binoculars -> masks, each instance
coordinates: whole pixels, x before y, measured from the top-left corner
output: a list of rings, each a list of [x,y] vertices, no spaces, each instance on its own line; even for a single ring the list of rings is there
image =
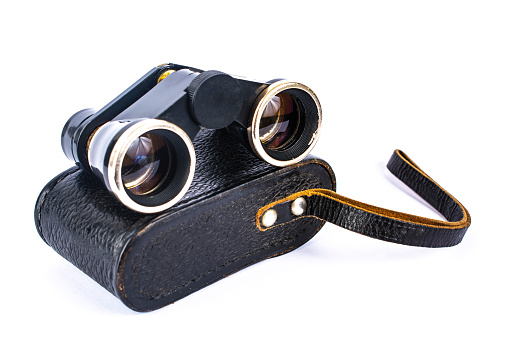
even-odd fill
[[[75,162],[85,171],[95,174],[122,204],[131,209],[143,213],[156,213],[166,210],[178,202],[190,187],[195,171],[196,161],[193,140],[201,129],[223,129],[239,140],[258,157],[272,165],[282,167],[297,163],[308,155],[317,142],[322,119],[321,107],[318,98],[312,90],[301,83],[280,79],[264,82],[251,80],[217,71],[204,71],[191,67],[173,64],[163,64],[151,70],[100,110],[85,109],[73,115],[64,126],[61,137],[62,147],[67,158]]]

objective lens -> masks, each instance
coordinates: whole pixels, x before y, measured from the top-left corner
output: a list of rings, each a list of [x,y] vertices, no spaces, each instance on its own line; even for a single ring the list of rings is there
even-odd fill
[[[196,158],[192,142],[188,135],[177,126],[164,120],[152,119],[143,119],[134,121],[114,120],[106,123],[98,128],[90,138],[87,153],[89,164],[93,172],[105,183],[107,188],[115,195],[122,204],[135,211],[143,213],[156,213],[161,212],[175,205],[184,195],[190,186],[195,172]]]
[[[155,191],[168,176],[172,165],[171,152],[166,142],[160,135],[153,133],[145,133],[134,140],[126,152],[123,159],[121,171],[122,180],[125,188],[135,195],[144,195]]]
[[[308,155],[317,142],[321,124],[321,107],[317,97],[311,89],[300,83],[284,80],[276,80],[268,85],[258,96],[253,104],[247,131],[249,143],[254,153],[263,160],[275,166],[282,167],[298,163]]]
[[[298,129],[300,121],[300,106],[296,99],[291,95],[287,93],[279,93],[270,100],[264,110],[261,117],[259,130],[261,143],[269,150],[276,150],[284,147],[288,145],[290,141],[294,138]]]

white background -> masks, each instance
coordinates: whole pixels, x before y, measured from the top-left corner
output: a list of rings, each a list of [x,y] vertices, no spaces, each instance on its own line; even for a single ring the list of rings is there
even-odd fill
[[[1,167],[2,188],[1,305],[0,331],[13,337],[50,335],[55,338],[84,337],[159,337],[308,338],[312,337],[389,338],[507,337],[508,305],[508,157],[507,116],[509,109],[509,4],[505,1],[224,1],[89,1],[46,1],[3,2],[0,9]],[[260,79],[285,78],[299,81],[312,87],[323,103],[324,123],[321,138],[313,153],[329,161],[337,176],[339,193],[364,202],[429,217],[441,218],[390,175],[384,166],[394,149],[400,148],[470,210],[473,223],[460,246],[443,249],[414,248],[375,240],[327,224],[316,237],[292,253],[256,264],[167,307],[148,313],[135,313],[83,273],[62,258],[40,239],[33,222],[33,208],[39,192],[51,178],[72,165],[60,149],[60,132],[69,115],[85,107],[101,107],[156,64],[172,62]]]

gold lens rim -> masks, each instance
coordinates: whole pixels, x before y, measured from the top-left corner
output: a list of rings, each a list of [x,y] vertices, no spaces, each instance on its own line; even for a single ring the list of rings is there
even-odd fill
[[[143,213],[155,213],[163,211],[176,204],[184,195],[188,191],[194,176],[196,164],[196,156],[192,142],[188,135],[179,127],[166,121],[155,119],[146,119],[130,126],[119,138],[112,149],[108,164],[108,170],[107,179],[111,190],[116,197],[126,206],[133,210]],[[188,177],[184,185],[177,195],[169,201],[161,205],[155,206],[145,206],[138,203],[131,199],[127,193],[126,188],[122,180],[122,176],[121,172],[124,156],[132,142],[140,136],[154,130],[166,130],[174,133],[180,137],[184,142],[190,155],[190,165]]]
[[[320,103],[315,93],[307,86],[297,82],[286,80],[281,80],[271,84],[259,95],[254,104],[250,117],[249,126],[247,130],[249,142],[252,149],[258,157],[272,165],[280,167],[285,167],[299,162],[305,158],[311,151],[317,143],[321,128],[322,116],[322,111]],[[288,160],[279,160],[272,157],[266,152],[261,141],[259,129],[263,112],[273,97],[282,92],[291,89],[298,89],[303,91],[310,95],[314,101],[317,108],[318,120],[318,124],[317,129],[314,133],[305,152],[295,158]]]

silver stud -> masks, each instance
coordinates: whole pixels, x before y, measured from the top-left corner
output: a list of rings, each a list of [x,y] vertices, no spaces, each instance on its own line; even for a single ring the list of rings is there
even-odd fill
[[[292,202],[291,207],[291,211],[293,215],[298,216],[302,215],[305,211],[307,206],[306,200],[302,197],[299,197]]]
[[[273,209],[268,209],[263,215],[261,219],[261,222],[264,227],[269,227],[274,225],[277,219],[277,212]]]

